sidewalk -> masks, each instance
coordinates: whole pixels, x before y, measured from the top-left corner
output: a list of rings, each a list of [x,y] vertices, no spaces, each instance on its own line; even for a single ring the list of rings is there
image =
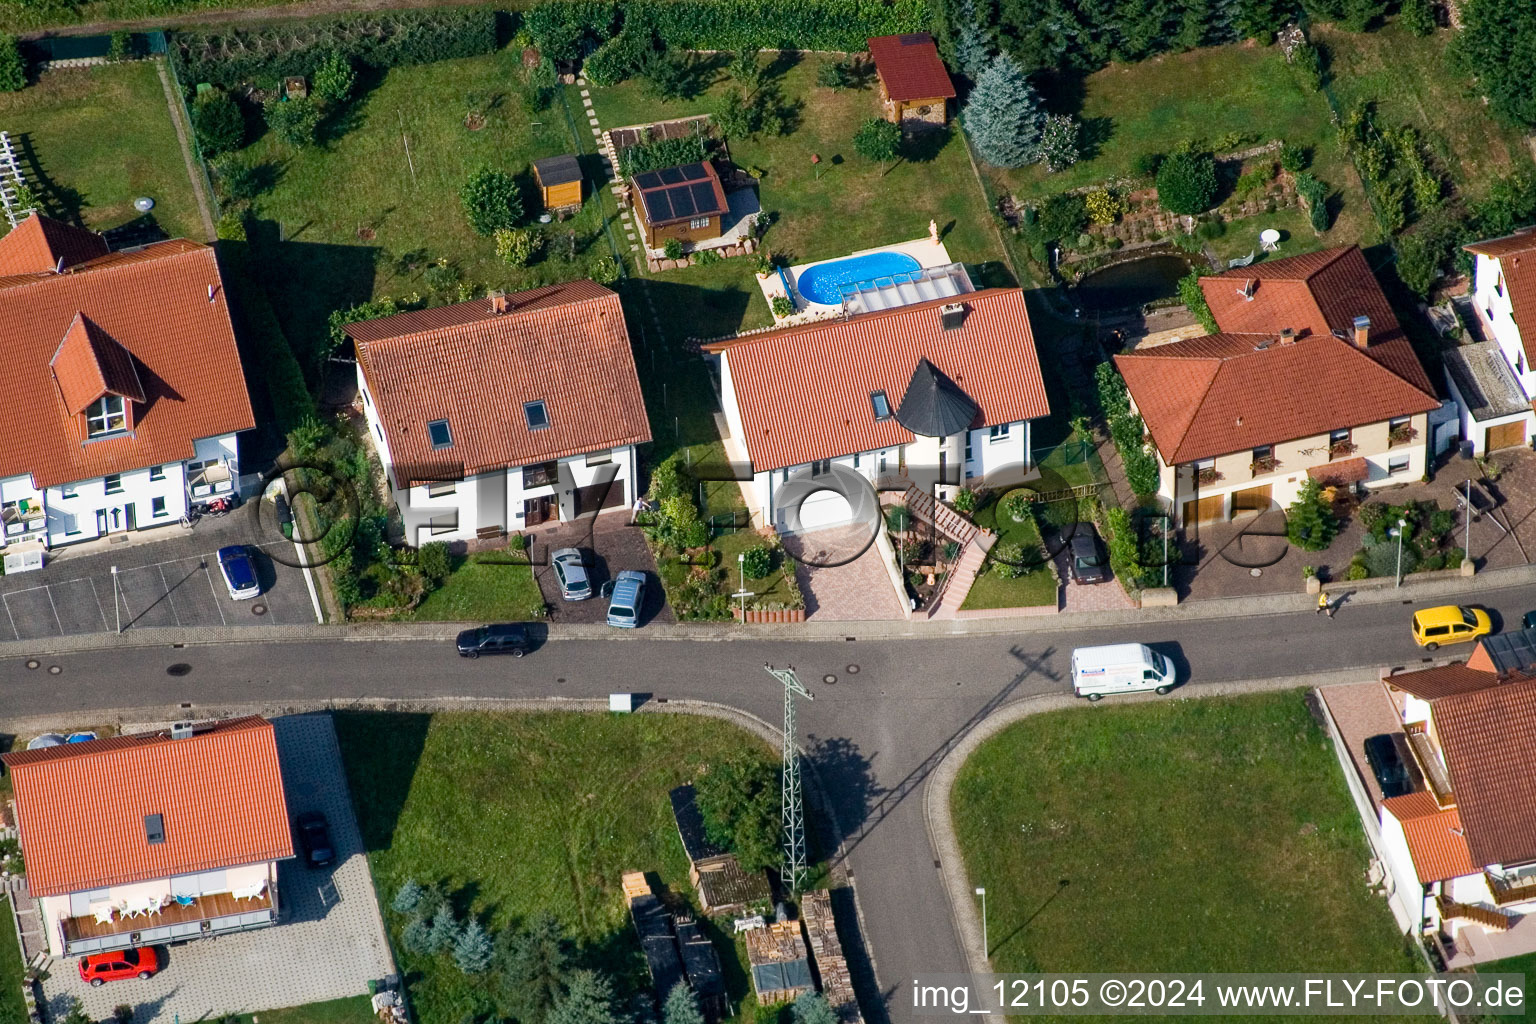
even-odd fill
[[[1315,608],[1315,596],[1292,594],[1205,600],[1172,607],[946,621],[920,620],[807,622],[798,626],[691,623],[652,624],[638,630],[616,630],[604,625],[547,625],[549,640],[603,640],[626,642],[666,640],[708,642],[753,639],[839,641],[852,637],[863,639],[916,639],[969,635],[1069,632],[1124,625],[1303,613]],[[315,624],[227,627],[164,627],[133,629],[121,635],[102,633],[0,643],[0,658],[183,644],[440,640],[448,644],[464,623],[383,623],[334,626]],[[1388,587],[1355,590],[1349,600],[1353,605],[1398,604],[1410,599],[1474,600],[1492,590],[1536,585],[1536,565],[1486,571],[1472,578],[1452,577],[1418,581],[1406,580],[1401,590]]]

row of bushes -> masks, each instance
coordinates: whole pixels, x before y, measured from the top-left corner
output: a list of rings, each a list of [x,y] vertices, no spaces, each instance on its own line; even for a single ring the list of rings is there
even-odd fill
[[[320,18],[263,27],[216,27],[176,31],[169,52],[186,87],[205,82],[230,87],[250,82],[270,88],[286,77],[313,75],[329,53],[338,53],[364,67],[379,69],[494,53],[499,44],[496,11],[473,8],[434,10],[403,10]]]
[[[919,31],[929,27],[930,13],[924,0],[787,0],[771,5],[749,0],[545,0],[524,15],[524,24],[543,54],[557,61],[580,60],[623,33],[635,40],[649,37],[670,48],[700,50],[773,49],[862,51],[869,36]]]
[[[1157,492],[1160,480],[1157,462],[1144,443],[1145,429],[1142,418],[1131,411],[1128,392],[1123,379],[1110,362],[1102,362],[1095,368],[1095,379],[1100,409],[1122,461],[1128,482],[1136,497],[1147,497]]]

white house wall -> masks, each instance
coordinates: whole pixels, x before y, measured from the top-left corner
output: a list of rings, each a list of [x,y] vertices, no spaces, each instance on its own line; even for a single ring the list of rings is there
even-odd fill
[[[1449,390],[1457,406],[1459,437],[1472,440],[1474,455],[1486,454],[1487,429],[1512,422],[1525,421],[1525,436],[1529,439],[1536,436],[1536,413],[1529,409],[1513,414],[1477,420],[1471,416],[1469,406],[1459,389],[1452,374],[1446,372],[1444,376]]]
[[[1500,263],[1498,259],[1479,254],[1476,258],[1474,277],[1474,298],[1480,314],[1490,329],[1512,371],[1527,396],[1536,395],[1536,369],[1527,364],[1519,328],[1515,323],[1507,283],[1501,296],[1496,288],[1500,273]]]
[[[1425,887],[1419,881],[1402,825],[1390,811],[1383,807],[1380,812],[1381,853],[1383,862],[1393,882],[1394,891],[1400,895],[1404,912],[1412,910],[1411,919],[1419,922],[1422,928],[1427,917],[1432,925],[1437,915],[1433,908],[1433,901],[1424,898]]]

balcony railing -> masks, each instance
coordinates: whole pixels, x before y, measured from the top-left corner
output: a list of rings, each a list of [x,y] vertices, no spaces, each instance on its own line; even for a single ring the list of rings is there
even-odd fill
[[[1496,903],[1500,906],[1536,899],[1536,875],[1527,875],[1509,879],[1485,870],[1485,878]]]
[[[156,913],[129,917],[119,914],[108,922],[98,922],[91,916],[64,918],[61,922],[67,955],[78,955],[95,951],[174,941],[271,924],[274,908],[270,889],[258,897],[237,900],[228,892],[197,897],[191,905],[185,906],[172,902]]]
[[[1442,808],[1454,806],[1455,800],[1447,772],[1423,723],[1405,724],[1405,731],[1412,754],[1438,806]]]
[[[1471,904],[1459,903],[1443,895],[1438,895],[1437,904],[1442,918],[1459,918],[1471,921],[1493,931],[1507,931],[1513,923],[1508,915],[1498,910]]]

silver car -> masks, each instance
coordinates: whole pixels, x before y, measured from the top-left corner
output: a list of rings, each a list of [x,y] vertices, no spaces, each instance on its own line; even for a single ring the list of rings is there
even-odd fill
[[[592,596],[592,586],[583,564],[580,552],[575,548],[562,548],[552,553],[552,563],[559,585],[562,598],[567,601],[575,601],[586,600]]]

